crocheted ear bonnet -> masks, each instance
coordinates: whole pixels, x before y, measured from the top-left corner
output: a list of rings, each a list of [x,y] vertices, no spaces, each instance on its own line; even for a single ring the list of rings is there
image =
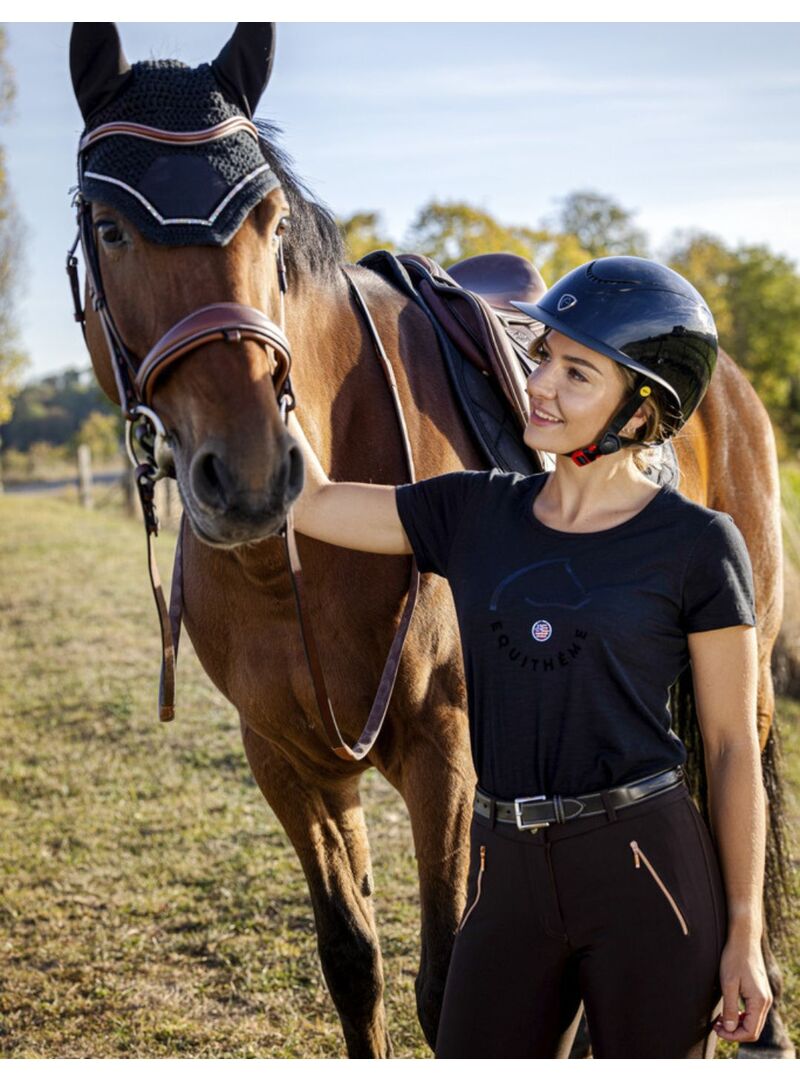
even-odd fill
[[[268,56],[258,52],[257,36],[264,24],[243,24],[214,63],[191,68],[176,60],[138,62],[128,67],[120,48],[117,58],[118,72],[99,87],[104,73],[89,72],[88,63],[97,57],[96,41],[84,50],[83,98],[79,90],[75,54],[73,50],[73,79],[86,122],[79,166],[81,192],[88,201],[101,201],[120,211],[151,242],[172,245],[226,245],[255,205],[280,183],[265,157],[250,119],[250,101],[255,102],[252,87],[245,84],[252,71],[244,70],[244,84],[235,82],[243,67],[241,55],[235,56],[236,36],[249,35],[243,49],[259,56],[265,85],[271,65],[271,36]],[[155,139],[128,127],[91,142],[91,134],[106,124],[141,125],[172,133],[200,133],[229,121],[214,140],[181,144]],[[102,50],[113,52],[115,32],[102,43]]]

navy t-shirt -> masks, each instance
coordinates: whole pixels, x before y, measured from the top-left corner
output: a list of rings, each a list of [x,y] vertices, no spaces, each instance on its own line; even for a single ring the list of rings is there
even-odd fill
[[[752,572],[744,540],[730,517],[695,504],[670,488],[662,488],[636,516],[618,526],[590,534],[555,531],[536,520],[532,506],[547,474],[527,476],[495,470],[454,472],[396,488],[397,508],[421,571],[438,573],[450,582],[459,624],[467,685],[472,753],[480,787],[497,797],[586,793],[616,786],[685,762],[685,747],[670,729],[669,688],[689,661],[687,633],[755,623]]]

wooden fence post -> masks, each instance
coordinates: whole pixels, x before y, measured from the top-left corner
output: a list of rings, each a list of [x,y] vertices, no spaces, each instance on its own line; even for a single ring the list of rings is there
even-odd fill
[[[84,509],[93,509],[94,502],[93,497],[91,451],[87,444],[79,444],[77,452],[79,500],[80,504]]]
[[[122,481],[122,485],[124,505],[126,513],[131,517],[135,517],[140,514],[140,510],[133,467],[126,457]]]

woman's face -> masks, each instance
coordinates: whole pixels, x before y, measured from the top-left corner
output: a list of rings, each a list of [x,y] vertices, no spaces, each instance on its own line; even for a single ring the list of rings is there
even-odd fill
[[[524,433],[524,441],[532,449],[566,454],[596,441],[620,407],[625,397],[626,384],[618,364],[607,357],[578,343],[553,329],[541,340],[533,357],[537,365],[528,377],[527,388],[530,404],[530,417]]]

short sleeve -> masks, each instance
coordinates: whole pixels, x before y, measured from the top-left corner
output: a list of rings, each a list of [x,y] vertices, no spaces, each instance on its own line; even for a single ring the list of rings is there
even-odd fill
[[[445,576],[454,541],[464,518],[469,501],[488,473],[466,470],[441,475],[414,483],[401,485],[396,488],[396,503],[401,522],[413,549],[419,570]]]
[[[743,537],[729,515],[719,513],[711,520],[694,545],[684,580],[683,599],[683,614],[684,626],[687,633],[700,632],[740,625],[755,626],[755,602],[751,562]]]

